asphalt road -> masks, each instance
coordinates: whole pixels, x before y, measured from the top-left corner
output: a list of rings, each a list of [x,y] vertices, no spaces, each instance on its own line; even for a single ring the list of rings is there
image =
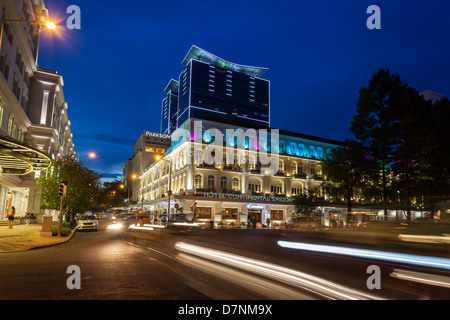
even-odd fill
[[[23,252],[0,254],[0,299],[6,300],[193,300],[321,300],[350,297],[366,299],[378,298],[391,300],[450,299],[450,289],[403,280],[392,277],[393,271],[399,269],[450,277],[450,272],[439,269],[371,259],[285,248],[279,246],[278,241],[317,243],[353,247],[364,247],[379,250],[403,251],[417,254],[426,252],[430,255],[448,255],[448,246],[404,244],[374,237],[363,244],[355,244],[362,238],[356,234],[338,236],[316,232],[273,230],[220,230],[156,229],[149,231],[105,230],[106,222],[102,221],[99,232],[77,232],[69,243],[56,246]],[[366,284],[369,277],[368,268],[375,265],[381,270],[380,289],[369,289]],[[73,271],[67,273],[70,266],[78,266],[80,288],[68,288],[67,281],[72,279]],[[342,286],[346,296],[335,296],[331,292]],[[319,289],[319,285],[327,287],[325,291]]]

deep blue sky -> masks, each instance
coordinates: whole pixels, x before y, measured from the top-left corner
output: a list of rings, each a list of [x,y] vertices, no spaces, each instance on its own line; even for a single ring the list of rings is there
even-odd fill
[[[46,29],[42,34],[39,66],[54,69],[64,75],[64,92],[68,105],[76,152],[83,154],[93,151],[99,155],[95,160],[83,159],[87,166],[107,176],[122,174],[121,166],[132,154],[133,145],[144,130],[159,131],[161,106],[165,87],[171,78],[177,78],[182,70],[181,62],[192,44],[202,48],[230,62],[270,68],[263,77],[271,81],[271,127],[340,140],[350,137],[349,125],[356,108],[359,88],[367,85],[372,74],[380,68],[389,68],[393,73],[397,73],[418,91],[429,89],[450,97],[450,3],[446,1],[391,1],[365,0],[345,1],[327,0],[321,1],[245,0],[235,1],[73,0],[46,0],[50,16],[61,21],[60,36],[51,35]],[[381,30],[370,30],[366,27],[367,7],[376,3],[381,9]],[[68,17],[66,10],[69,5],[78,5],[81,10],[81,30],[69,30],[64,26]]]

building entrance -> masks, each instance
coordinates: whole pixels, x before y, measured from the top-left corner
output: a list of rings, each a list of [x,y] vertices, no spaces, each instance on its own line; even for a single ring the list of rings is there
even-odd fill
[[[250,218],[254,218],[254,221],[257,223],[261,223],[262,211],[262,209],[248,209],[248,219],[251,220]]]

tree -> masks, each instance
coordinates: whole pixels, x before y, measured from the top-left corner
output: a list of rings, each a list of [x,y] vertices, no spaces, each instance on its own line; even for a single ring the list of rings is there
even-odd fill
[[[105,211],[109,208],[114,207],[119,207],[123,205],[125,197],[127,199],[127,191],[121,181],[114,181],[110,182],[104,182],[101,187],[99,191],[98,196],[96,199],[96,208],[95,206],[96,211]]]
[[[350,130],[354,135],[357,142],[371,152],[367,156],[375,162],[379,164],[377,171],[381,173],[380,182],[382,193],[384,216],[387,220],[387,212],[388,196],[392,173],[391,166],[394,160],[393,156],[397,150],[399,141],[397,129],[397,125],[399,118],[398,105],[408,85],[401,80],[398,74],[392,74],[387,70],[380,69],[378,72],[373,74],[368,86],[361,88],[359,92],[360,96],[357,105],[357,109],[351,123]],[[372,177],[376,177],[375,173]]]
[[[316,196],[318,190],[309,190],[309,191],[303,194],[299,195],[294,198],[293,203],[295,206],[295,212],[303,215],[310,216],[314,214],[317,208],[321,203],[319,197]]]
[[[67,179],[68,183],[67,190],[63,203],[63,213],[69,218],[66,220],[73,220],[75,213],[83,213],[92,209],[95,204],[95,199],[99,191],[100,181],[101,176],[94,171],[87,168],[81,162],[77,162],[73,157],[64,157],[54,162],[45,174],[40,176],[37,183],[42,185],[43,189],[42,194],[43,201],[41,205],[41,209],[47,209],[60,210],[60,198],[58,190],[60,182]]]
[[[361,193],[364,186],[363,179],[368,167],[368,162],[364,155],[363,147],[357,142],[350,140],[346,140],[344,146],[335,148],[325,155],[321,163],[322,173],[326,177],[323,183],[323,188],[336,197],[345,197],[348,212],[352,212],[352,199],[357,192]]]

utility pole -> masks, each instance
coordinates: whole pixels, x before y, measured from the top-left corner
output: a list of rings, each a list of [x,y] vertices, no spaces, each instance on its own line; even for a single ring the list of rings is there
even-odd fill
[[[66,195],[68,182],[67,180],[63,180],[60,184],[59,187],[60,203],[59,222],[58,236],[61,236],[62,222],[63,203],[63,199]]]

